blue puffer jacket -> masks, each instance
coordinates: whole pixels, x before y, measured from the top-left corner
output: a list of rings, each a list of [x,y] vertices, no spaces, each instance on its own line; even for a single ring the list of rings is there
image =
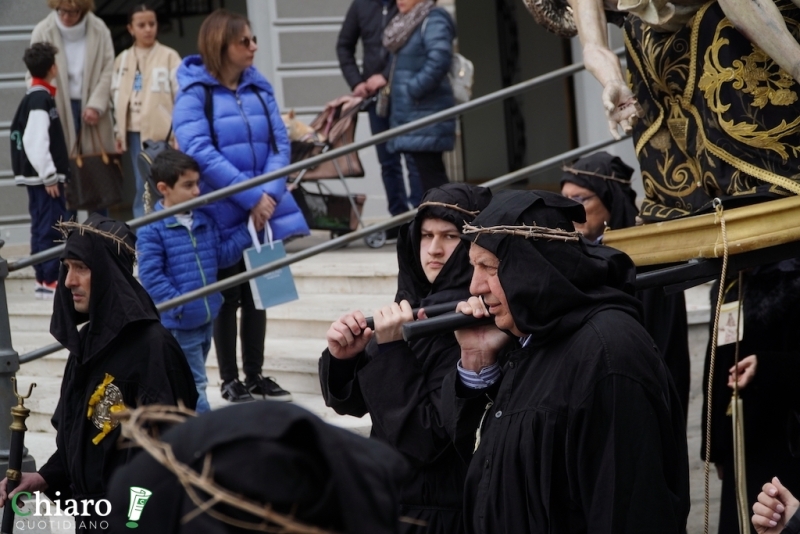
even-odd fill
[[[199,210],[194,210],[191,231],[178,222],[174,216],[152,223],[139,229],[137,233],[137,252],[140,281],[155,302],[160,303],[217,281],[217,270],[234,264],[241,259],[244,249],[252,244],[246,225],[242,224],[226,234],[221,233],[213,219]],[[208,323],[216,317],[223,300],[219,292],[161,313],[162,324],[169,329],[187,330],[196,328]],[[156,211],[163,210],[162,202],[157,202]]]
[[[452,59],[452,44],[455,34],[455,24],[447,11],[442,8],[434,8],[429,14],[426,22],[419,24],[404,46],[397,52],[391,90],[390,123],[392,128],[405,124],[451,107],[455,104],[448,74]],[[390,139],[388,149],[394,152],[405,152],[426,151],[439,152],[452,150],[455,142],[455,120],[449,120]]]
[[[173,127],[180,149],[197,160],[201,170],[201,195],[286,166],[290,161],[290,147],[288,137],[270,83],[252,66],[243,72],[240,84],[235,93],[224,86],[208,72],[198,55],[185,57],[176,74],[180,87],[173,113]],[[278,204],[270,222],[275,239],[308,234],[309,230],[304,218],[291,194],[287,194],[284,178],[257,186],[203,208],[216,222],[223,233],[247,220],[251,209],[260,201],[263,193],[269,194]],[[213,96],[213,123],[219,150],[214,147],[205,110],[205,86],[211,87]],[[273,153],[270,146],[270,130],[264,108],[255,92],[258,91],[267,106],[279,153]]]

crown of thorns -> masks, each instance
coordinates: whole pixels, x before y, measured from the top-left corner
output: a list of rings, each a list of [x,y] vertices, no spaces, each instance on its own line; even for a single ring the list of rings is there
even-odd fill
[[[580,170],[570,166],[564,165],[562,167],[562,171],[570,173],[574,175],[586,175],[593,176],[601,178],[605,180],[609,180],[614,181],[625,184],[631,184],[631,179],[624,179],[614,176],[613,171],[611,176],[605,175],[600,173],[584,170]]]
[[[124,237],[112,232],[101,230],[95,227],[88,225],[79,223],[71,220],[67,221],[61,220],[54,226],[63,236],[62,242],[64,242],[72,231],[77,231],[82,235],[88,232],[98,235],[113,242],[117,245],[118,253],[121,253],[122,249],[126,250],[135,257],[136,253],[135,248],[125,241]]]
[[[450,209],[469,215],[473,217],[477,216],[480,212],[479,210],[473,211],[467,210],[461,207],[456,204],[451,204],[440,202],[429,201],[422,203],[418,206],[418,211],[425,207],[433,206],[437,206],[446,208]]]
[[[463,231],[464,234],[504,234],[535,239],[543,239],[566,242],[571,241],[579,241],[582,234],[575,231],[572,232],[533,225],[505,225],[486,227],[479,227],[468,224],[464,224]]]

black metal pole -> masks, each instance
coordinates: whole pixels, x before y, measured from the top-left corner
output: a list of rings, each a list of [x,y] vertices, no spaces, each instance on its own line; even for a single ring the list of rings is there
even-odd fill
[[[10,426],[12,422],[11,409],[17,404],[11,379],[19,369],[19,359],[18,354],[12,347],[8,304],[5,283],[9,273],[7,261],[0,255],[0,466],[8,461],[9,455],[8,447],[11,441],[11,433]],[[0,249],[4,245],[4,241],[0,240]]]

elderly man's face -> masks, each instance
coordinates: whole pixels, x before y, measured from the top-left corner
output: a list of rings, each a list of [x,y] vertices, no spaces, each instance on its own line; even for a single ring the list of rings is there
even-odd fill
[[[63,262],[67,269],[67,275],[65,281],[65,286],[71,291],[74,305],[76,311],[82,313],[89,313],[89,307],[91,288],[91,271],[86,264],[82,261],[74,259],[64,259]]]
[[[475,296],[483,297],[484,302],[488,307],[491,314],[495,316],[495,323],[498,328],[509,331],[518,336],[524,335],[518,330],[511,314],[504,290],[500,283],[498,275],[500,260],[491,252],[472,242],[469,253],[470,263],[474,266],[474,271],[470,286],[470,293]]]

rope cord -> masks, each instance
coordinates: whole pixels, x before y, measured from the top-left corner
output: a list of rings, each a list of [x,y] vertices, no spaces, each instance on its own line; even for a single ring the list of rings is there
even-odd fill
[[[715,222],[720,224],[723,243],[723,258],[718,295],[716,304],[711,345],[708,382],[707,386],[705,447],[704,462],[704,534],[709,534],[710,492],[710,481],[709,477],[711,442],[711,404],[715,362],[718,339],[719,322],[725,289],[725,282],[727,274],[729,252],[726,225],[721,199],[715,198],[713,202],[715,210]]]
[[[740,360],[740,342],[738,331],[741,327],[743,302],[743,274],[740,270],[738,279],[737,331],[734,355],[734,385],[731,403],[733,408],[732,413],[734,455],[736,494],[737,508],[740,534],[748,534],[750,530],[749,525],[749,512],[747,498],[744,433],[744,425],[742,409],[742,401],[739,395],[738,381],[739,377],[738,365]]]

